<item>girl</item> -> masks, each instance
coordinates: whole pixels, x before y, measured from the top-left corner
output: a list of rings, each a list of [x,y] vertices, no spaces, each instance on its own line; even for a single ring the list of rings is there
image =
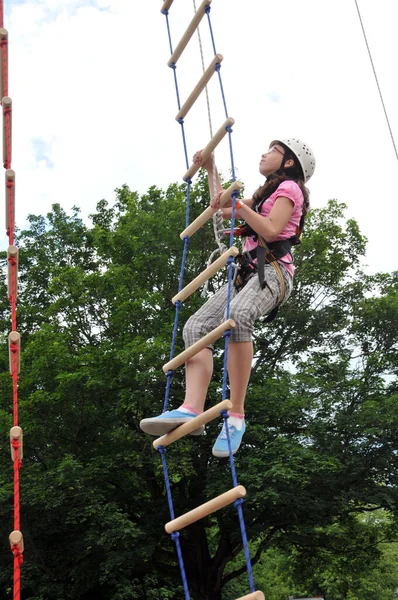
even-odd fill
[[[288,300],[292,290],[294,267],[290,248],[298,239],[297,232],[301,230],[309,205],[309,194],[304,184],[309,180],[315,170],[315,158],[309,146],[294,137],[283,141],[275,140],[261,158],[259,170],[266,179],[265,184],[256,191],[252,198],[236,202],[236,216],[244,220],[246,240],[240,262],[241,268],[236,284],[231,291],[230,317],[235,321],[236,327],[231,330],[228,353],[228,372],[232,409],[212,449],[214,456],[226,458],[229,454],[225,427],[228,426],[233,455],[238,450],[246,427],[244,416],[244,402],[252,365],[253,355],[252,336],[255,320],[274,311]],[[185,401],[178,409],[166,412],[156,417],[143,419],[140,424],[141,430],[152,435],[162,435],[203,412],[205,400],[213,369],[213,355],[211,346],[201,351],[186,363],[186,388]],[[213,296],[187,321],[183,333],[185,346],[189,347],[224,321],[227,298],[227,284]],[[215,181],[216,189],[210,204],[213,208],[220,208],[220,197],[223,191],[212,155],[202,164],[201,151],[194,155],[194,162],[207,170],[210,194]],[[230,201],[223,209],[223,216],[230,219],[232,210]],[[192,433],[197,436],[204,431],[201,427]]]

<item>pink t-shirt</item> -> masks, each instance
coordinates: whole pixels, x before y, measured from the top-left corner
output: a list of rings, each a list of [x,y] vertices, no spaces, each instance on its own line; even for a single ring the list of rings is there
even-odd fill
[[[288,180],[281,183],[277,189],[262,205],[260,213],[263,216],[268,216],[275,203],[276,199],[281,196],[286,197],[292,201],[293,205],[293,211],[287,225],[277,237],[275,241],[287,239],[296,234],[296,230],[300,222],[303,208],[304,198],[301,190],[297,183],[290,180]],[[277,261],[284,266],[293,277],[295,268],[292,262],[292,255],[289,253]],[[244,247],[244,251],[250,251],[258,245],[257,241],[254,241],[252,237],[247,237]]]

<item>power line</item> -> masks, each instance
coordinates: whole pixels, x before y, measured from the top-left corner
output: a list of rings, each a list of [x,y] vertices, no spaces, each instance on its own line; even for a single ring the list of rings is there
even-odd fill
[[[393,145],[395,154],[398,161],[398,153],[393,134],[390,124],[388,116],[383,97],[379,83],[376,71],[372,57],[366,34],[358,4],[357,0],[354,0],[357,10],[360,23],[365,41],[374,75],[383,108],[388,127]]]

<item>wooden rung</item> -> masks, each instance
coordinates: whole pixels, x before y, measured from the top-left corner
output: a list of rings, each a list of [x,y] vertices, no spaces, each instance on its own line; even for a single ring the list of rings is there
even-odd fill
[[[7,142],[7,122],[9,119],[9,125],[10,139],[12,139],[12,101],[10,97],[5,97],[2,99],[3,111],[3,164],[9,166],[11,163],[11,156],[12,155],[8,156]],[[8,120],[6,115],[10,111],[8,116]]]
[[[5,74],[8,73],[8,32],[5,28],[0,28],[0,41],[4,43],[3,41],[5,40],[5,62],[3,59],[3,52],[0,61],[0,99],[8,92],[4,88]]]
[[[230,256],[237,256],[239,253],[238,247],[232,246],[215,261],[201,273],[176,295],[172,299],[172,303],[174,304],[178,301],[183,302],[187,298],[227,263]]]
[[[15,460],[15,451],[12,445],[12,441],[15,440],[20,444],[20,446],[18,450],[18,459],[21,460],[23,459],[23,433],[22,428],[18,426],[15,426],[11,428],[10,433],[10,438],[11,456],[13,463]]]
[[[227,127],[231,127],[235,122],[233,118],[228,117],[223,124],[210,141],[201,152],[202,162],[205,162],[206,160],[221,141],[227,133]],[[193,163],[183,177],[183,180],[191,179],[195,173],[199,170],[200,167],[201,166]]]
[[[201,4],[198,8],[192,20],[177,46],[171,56],[167,64],[170,66],[177,63],[177,61],[197,28],[205,13],[206,6],[210,5],[212,0],[203,0]]]
[[[21,532],[17,530],[15,530],[9,535],[9,539],[11,550],[13,546],[18,545],[22,553],[24,551],[24,547],[23,536]]]
[[[20,371],[20,355],[21,341],[21,337],[19,333],[14,331],[9,334],[9,359],[10,373],[13,374],[13,365],[14,363],[13,358],[14,352],[12,346],[16,345],[17,367],[17,373],[21,372]]]
[[[222,62],[223,58],[222,54],[216,54],[213,59],[206,71],[205,71],[197,84],[185,102],[180,110],[175,117],[177,121],[184,119],[187,114],[201,93],[204,89],[215,72],[216,65]]]
[[[214,209],[210,207],[207,208],[179,235],[182,240],[186,237],[190,237],[199,229],[216,213],[218,209]],[[223,207],[231,198],[231,194],[235,191],[239,191],[243,188],[243,184],[239,181],[235,181],[223,192],[220,198],[220,206]]]
[[[165,10],[168,10],[173,2],[173,0],[165,0],[164,4],[162,6],[161,10],[162,14]]]
[[[241,485],[239,485],[202,505],[167,523],[165,527],[166,532],[170,534],[183,528],[201,519],[226,506],[232,503],[236,500],[245,496],[246,494],[246,489]]]
[[[265,596],[264,596],[263,592],[259,591],[255,591],[257,592],[254,592],[239,598],[236,600],[265,600]]]
[[[5,208],[5,216],[6,230],[9,230],[10,226],[10,208],[15,222],[15,171],[11,169],[7,169],[5,173],[5,197],[6,201]],[[11,208],[10,205],[10,192],[11,194]]]
[[[201,339],[185,350],[163,366],[163,370],[166,374],[170,370],[176,369],[204,348],[213,343],[222,336],[225,331],[235,327],[235,323],[231,318],[223,323]]]
[[[18,257],[19,251],[17,247],[13,245],[8,247],[8,251],[7,255],[8,259],[8,297],[12,299],[13,295],[16,299],[17,294],[18,282]]]
[[[167,446],[195,430],[220,416],[220,412],[223,410],[228,410],[232,408],[232,404],[229,400],[225,400],[220,403],[212,407],[188,422],[181,425],[167,434],[156,439],[153,443],[154,450],[161,446]]]

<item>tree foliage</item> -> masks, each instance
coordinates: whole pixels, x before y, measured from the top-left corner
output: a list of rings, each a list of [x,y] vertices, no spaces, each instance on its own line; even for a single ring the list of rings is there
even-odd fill
[[[185,187],[174,184],[164,191],[152,186],[142,198],[124,186],[118,190],[115,205],[100,201],[89,225],[83,223],[76,208],[70,216],[57,204],[47,216],[30,215],[27,229],[19,232],[20,258],[18,329],[22,336],[22,370],[19,384],[20,422],[24,432],[24,464],[21,473],[22,529],[26,546],[22,576],[23,598],[31,600],[78,600],[177,599],[183,596],[174,548],[163,527],[169,519],[160,457],[138,425],[141,418],[161,412],[166,383],[161,367],[168,359],[175,310],[171,302],[178,286],[182,249],[178,233],[185,228]],[[396,532],[398,419],[397,398],[398,288],[396,274],[365,275],[361,267],[366,245],[355,221],[344,219],[344,206],[333,200],[324,209],[311,211],[303,243],[296,251],[297,271],[293,295],[272,326],[258,325],[255,343],[256,351],[247,404],[248,429],[236,460],[240,482],[249,489],[244,514],[256,572],[262,582],[268,557],[284,567],[291,583],[304,592],[328,591],[327,600],[352,599],[359,565],[381,562],[379,529],[358,520],[359,515],[383,509],[390,515],[382,540],[393,540]],[[181,532],[181,542],[192,598],[196,600],[221,600],[248,593],[239,527],[235,510],[229,507]],[[181,514],[232,487],[228,464],[210,455],[218,424],[210,424],[204,437],[185,439],[170,447],[167,456],[176,515]],[[0,348],[0,423],[5,437],[11,425],[11,390],[6,339],[9,329],[9,309],[4,285],[0,300],[0,320],[3,342]],[[190,239],[185,284],[202,270],[215,244],[210,225]],[[0,522],[2,532],[12,531],[12,468],[7,451],[0,455]],[[10,551],[5,542],[0,547],[0,593],[9,598],[12,579]],[[209,205],[205,181],[201,178],[191,194],[191,219]],[[204,300],[197,293],[182,305],[176,352],[182,350],[181,326]],[[219,346],[208,404],[219,402],[223,348]],[[183,372],[179,369],[171,381],[171,406],[178,406],[183,398]],[[345,588],[324,583],[344,573]],[[220,284],[217,276],[209,291]]]

